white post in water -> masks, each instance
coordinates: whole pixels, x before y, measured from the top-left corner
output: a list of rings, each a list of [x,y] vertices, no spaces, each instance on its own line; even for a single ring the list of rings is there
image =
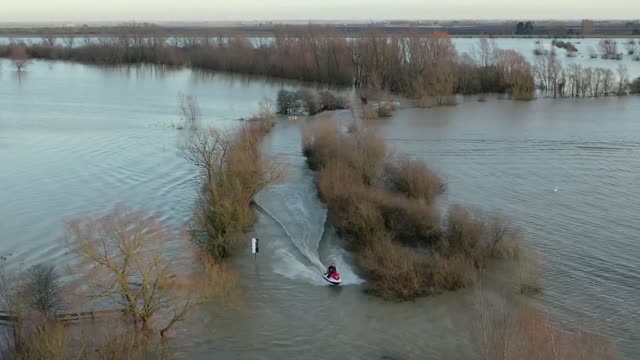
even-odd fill
[[[256,256],[256,255],[259,251],[258,243],[258,239],[256,238],[252,238],[252,252],[254,255],[254,260]]]

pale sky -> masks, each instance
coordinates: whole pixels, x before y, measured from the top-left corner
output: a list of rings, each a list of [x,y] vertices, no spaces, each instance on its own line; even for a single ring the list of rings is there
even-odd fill
[[[640,16],[640,0],[438,0],[285,0],[20,0],[14,1],[6,0],[0,7],[0,22],[59,21],[208,21],[257,20],[298,20],[331,19],[373,20],[390,19],[579,19],[583,18],[606,19],[627,19]]]

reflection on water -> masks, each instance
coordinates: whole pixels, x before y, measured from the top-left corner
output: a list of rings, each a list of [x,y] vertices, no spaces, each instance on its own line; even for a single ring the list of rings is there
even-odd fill
[[[448,181],[441,206],[457,203],[507,215],[527,232],[531,243],[549,268],[544,276],[545,292],[536,301],[564,320],[578,319],[581,323],[610,331],[624,358],[633,359],[640,350],[640,281],[638,232],[640,148],[640,98],[619,98],[521,102],[492,99],[483,104],[471,99],[457,106],[425,110],[402,109],[391,119],[376,123],[394,149],[425,160]],[[120,203],[154,212],[175,229],[184,225],[190,217],[196,181],[194,171],[175,149],[182,135],[170,126],[178,120],[175,101],[178,91],[198,96],[206,124],[224,127],[239,126],[237,119],[251,115],[262,97],[274,97],[280,86],[295,87],[292,82],[250,81],[243,77],[141,66],[111,69],[68,63],[33,62],[19,82],[8,60],[0,60],[0,255],[30,265],[44,260],[64,264],[71,256],[59,244],[63,220],[89,214],[101,214]],[[359,285],[329,288],[312,279],[316,267],[334,259],[350,278],[358,275],[335,232],[323,225],[327,211],[317,202],[311,176],[300,153],[300,122],[318,119],[301,120],[297,122],[281,121],[265,142],[265,151],[290,162],[292,176],[283,184],[258,196],[261,218],[252,235],[261,238],[261,253],[255,258],[246,251],[231,259],[240,276],[247,306],[243,309],[204,308],[177,330],[173,347],[180,357],[235,359],[324,358],[477,359],[469,323],[474,315],[473,293],[467,290],[402,304],[386,303],[363,294]],[[510,288],[491,291],[513,292]],[[349,117],[348,111],[335,116]]]

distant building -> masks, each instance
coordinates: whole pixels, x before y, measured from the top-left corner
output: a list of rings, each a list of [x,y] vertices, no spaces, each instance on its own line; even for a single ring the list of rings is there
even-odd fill
[[[582,35],[589,35],[593,33],[594,29],[594,24],[592,20],[582,20],[581,29],[581,30]]]

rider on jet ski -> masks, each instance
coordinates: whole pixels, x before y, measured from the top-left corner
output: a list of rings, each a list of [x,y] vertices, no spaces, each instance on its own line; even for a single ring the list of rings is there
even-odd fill
[[[331,278],[332,275],[337,272],[336,268],[334,264],[335,263],[331,263],[327,270],[326,275],[329,278]]]

